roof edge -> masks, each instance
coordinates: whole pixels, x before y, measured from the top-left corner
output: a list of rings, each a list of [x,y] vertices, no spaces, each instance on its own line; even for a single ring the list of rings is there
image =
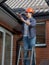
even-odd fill
[[[11,8],[7,5],[5,4],[7,3],[3,3],[2,2],[1,7],[5,10],[16,19],[19,20],[18,16],[16,16],[18,15],[14,13]],[[49,12],[44,12],[46,13],[41,12],[43,13],[35,13],[34,16],[37,20],[39,18],[40,20],[43,16],[43,18],[46,17],[44,18],[49,18]],[[20,20],[18,23],[22,24],[21,23]]]
[[[15,14],[9,6],[4,3],[3,4],[2,2],[1,7],[5,10],[17,20],[19,20],[19,17],[18,19],[17,14]],[[19,21],[18,23],[20,23]]]

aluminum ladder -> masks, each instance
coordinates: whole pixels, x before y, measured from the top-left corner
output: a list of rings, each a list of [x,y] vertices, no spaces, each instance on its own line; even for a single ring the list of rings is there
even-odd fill
[[[22,60],[22,65],[24,65],[23,59],[24,60],[25,59],[29,60],[28,59],[30,60],[30,64],[28,65],[32,65],[32,61],[34,58],[34,65],[36,65],[36,56],[35,47],[34,47],[31,49],[23,50],[26,51],[31,51],[31,55],[30,58],[23,58],[25,57],[21,58],[22,46],[20,44],[19,52],[18,56],[17,65],[19,65],[20,59]]]

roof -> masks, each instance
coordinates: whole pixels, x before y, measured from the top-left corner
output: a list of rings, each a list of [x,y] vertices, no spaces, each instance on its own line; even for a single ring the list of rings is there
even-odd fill
[[[0,17],[1,19],[6,20],[4,22],[5,22],[10,25],[11,27],[15,29],[16,28],[16,31],[18,29],[19,22],[21,23],[20,21],[18,21],[19,19],[17,18],[17,16],[13,10],[15,10],[16,11],[17,8],[17,11],[18,11],[18,9],[21,9],[22,12],[22,9],[24,9],[23,11],[26,9],[28,4],[29,4],[30,7],[33,6],[32,8],[34,8],[35,9],[35,17],[37,17],[38,19],[44,19],[45,20],[45,19],[49,19],[49,8],[46,2],[45,2],[45,0],[44,1],[41,0],[39,1],[39,0],[36,0],[36,2],[34,2],[34,4],[36,3],[37,5],[34,5],[34,6],[32,5],[33,4],[33,2],[32,2],[32,4],[31,4],[31,1],[34,1],[34,0],[30,0],[30,5],[28,0],[7,0],[6,2],[1,4],[1,8],[0,8]],[[26,1],[26,5],[24,7],[23,4],[25,4]],[[45,5],[41,5],[43,3]],[[21,30],[21,28],[19,28],[19,30]],[[38,3],[40,3],[39,5]],[[21,6],[19,6],[21,4]],[[36,12],[38,13],[36,14]],[[43,14],[42,12],[44,12]],[[38,14],[39,12],[40,14]],[[22,1],[20,2],[20,1]],[[16,3],[16,2],[18,2]],[[45,14],[45,13],[47,13]],[[3,14],[5,14],[3,15]],[[41,16],[41,15],[43,15]],[[24,3],[23,2],[24,2]],[[45,3],[45,4],[44,3]],[[38,6],[37,5],[38,5]],[[17,27],[16,27],[17,26]]]
[[[25,8],[31,7],[35,10],[35,14],[37,12],[49,12],[49,7],[46,2],[45,0],[7,0],[5,3],[12,9],[22,8],[27,9]]]

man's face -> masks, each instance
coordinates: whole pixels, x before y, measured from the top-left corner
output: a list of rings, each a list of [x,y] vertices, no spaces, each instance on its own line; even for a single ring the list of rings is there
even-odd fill
[[[32,13],[30,13],[26,12],[26,17],[30,18],[28,17],[32,16]]]

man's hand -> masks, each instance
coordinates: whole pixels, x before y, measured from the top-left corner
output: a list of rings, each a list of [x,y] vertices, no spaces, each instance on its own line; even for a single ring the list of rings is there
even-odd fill
[[[29,20],[24,20],[24,18],[20,15],[22,14],[16,14],[20,17],[18,18],[22,20],[22,21],[28,25],[30,25],[31,24]]]
[[[24,22],[24,19],[21,15],[20,19]]]
[[[21,19],[23,22],[24,20],[24,19],[21,14],[17,14],[20,20]]]
[[[17,13],[17,15],[19,18],[20,19],[21,18],[21,14]]]

